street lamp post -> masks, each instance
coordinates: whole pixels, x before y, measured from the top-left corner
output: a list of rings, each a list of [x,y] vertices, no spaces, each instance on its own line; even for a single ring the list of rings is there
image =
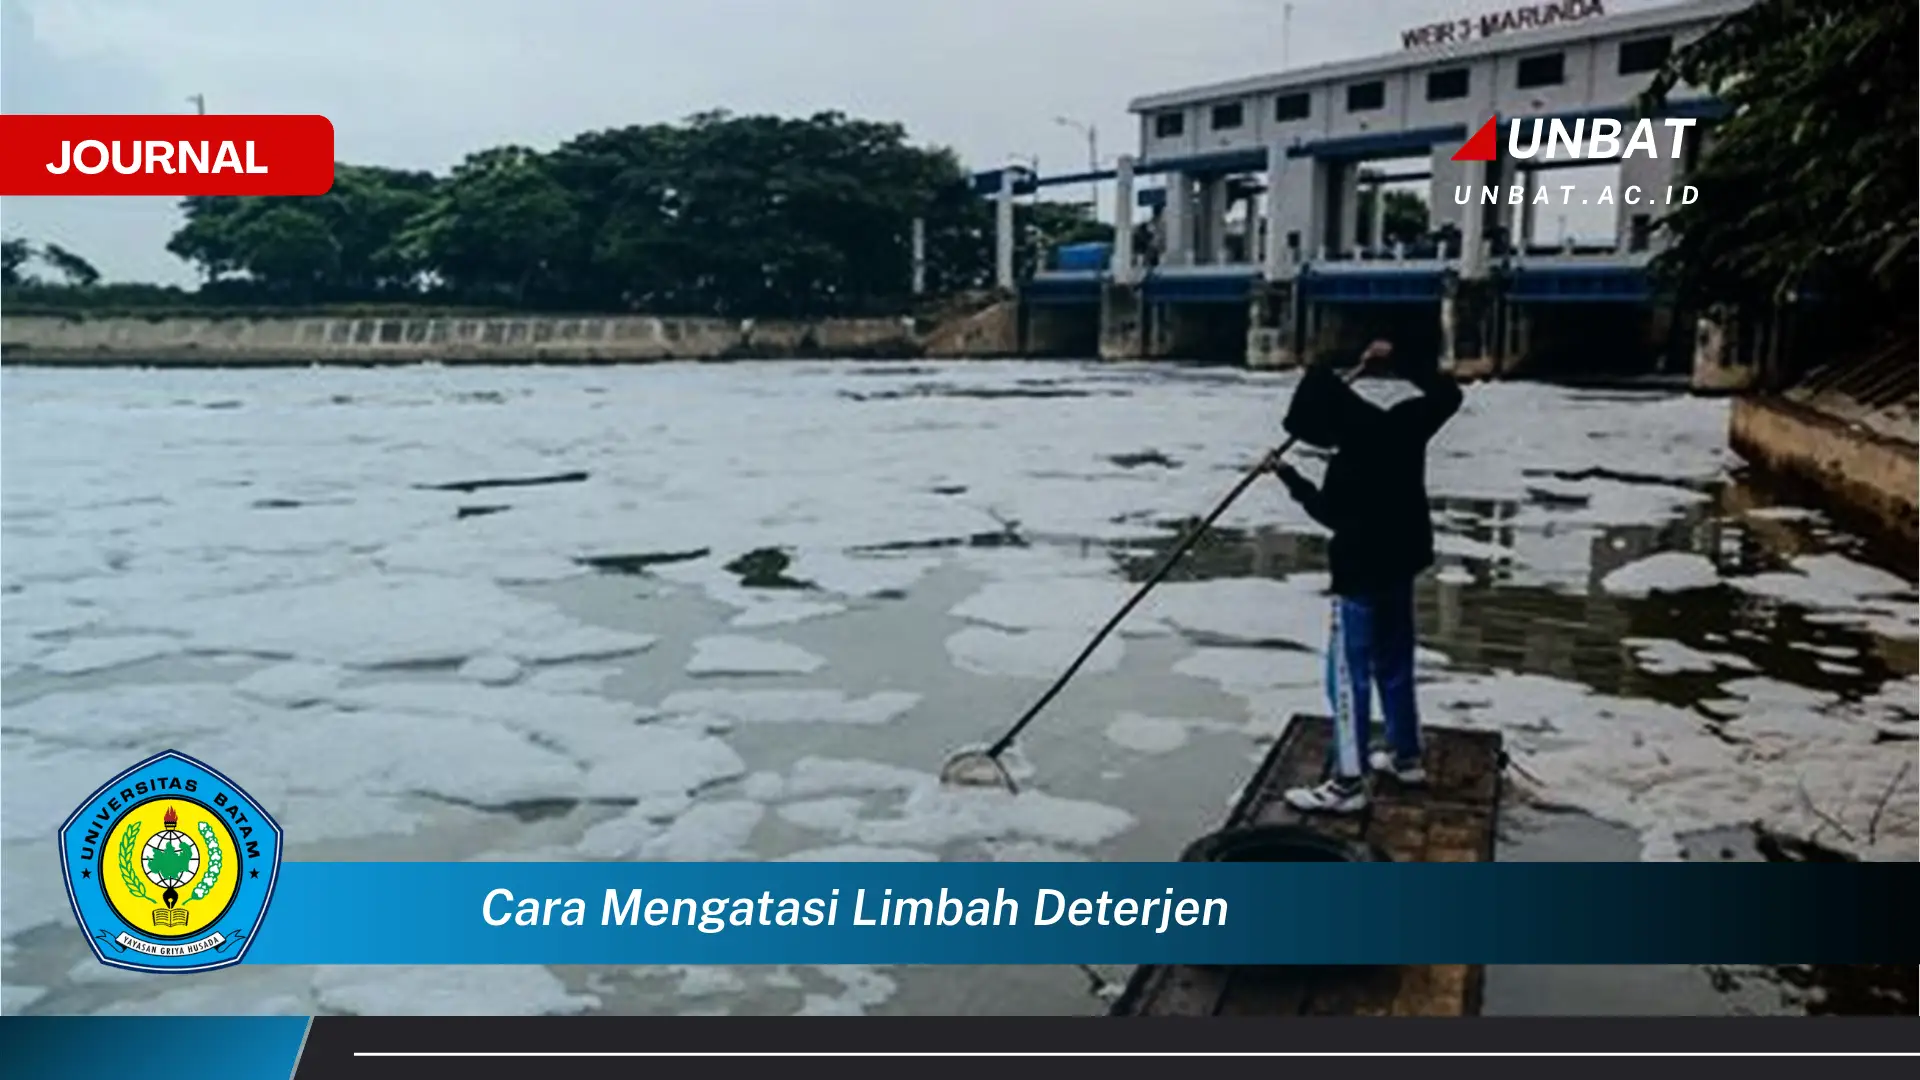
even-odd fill
[[[1081,122],[1065,117],[1057,117],[1056,122],[1062,126],[1078,129],[1085,133],[1088,144],[1088,169],[1090,173],[1099,171],[1099,161],[1097,131],[1093,125]],[[1095,179],[1089,182],[1089,209],[1093,220],[1099,221],[1099,181]]]
[[[188,97],[187,101],[196,105],[197,113],[203,116],[206,111],[204,94],[196,94]]]

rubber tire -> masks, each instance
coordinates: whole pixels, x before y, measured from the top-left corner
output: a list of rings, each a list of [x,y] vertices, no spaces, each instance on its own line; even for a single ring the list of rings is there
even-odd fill
[[[1374,845],[1345,840],[1299,825],[1264,825],[1224,829],[1200,838],[1190,845],[1182,855],[1182,862],[1389,862],[1391,858]]]

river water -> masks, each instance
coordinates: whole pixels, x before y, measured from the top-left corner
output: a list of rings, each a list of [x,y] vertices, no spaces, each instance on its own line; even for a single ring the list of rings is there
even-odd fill
[[[1324,538],[1274,483],[1256,486],[1033,728],[1019,747],[1032,791],[1017,798],[940,792],[931,776],[949,749],[993,737],[1056,675],[1168,543],[1274,441],[1294,376],[1172,368],[1008,363],[904,365],[793,363],[619,368],[6,372],[4,384],[4,736],[0,756],[5,1012],[1091,1013],[1103,1009],[1090,974],[1074,968],[243,968],[182,982],[103,968],[71,926],[51,837],[101,779],[168,745],[217,763],[278,815],[293,859],[1167,859],[1219,821],[1288,715],[1320,709]],[[1502,860],[1755,859],[1784,836],[1879,860],[1916,857],[1916,598],[1911,567],[1877,567],[1862,541],[1746,482],[1726,449],[1724,401],[1497,384],[1472,388],[1429,465],[1443,556],[1420,588],[1422,706],[1430,722],[1503,729],[1516,762],[1503,815]],[[1489,971],[1488,1013],[1727,1013],[1913,1007],[1911,970],[1881,979],[1814,969],[1533,968]]]

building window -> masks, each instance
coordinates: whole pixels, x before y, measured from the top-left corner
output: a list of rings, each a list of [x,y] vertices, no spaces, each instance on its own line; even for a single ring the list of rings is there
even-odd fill
[[[1177,137],[1184,133],[1184,113],[1173,112],[1160,114],[1155,117],[1154,124],[1154,137],[1163,139]]]
[[[1275,110],[1275,120],[1281,122],[1301,120],[1309,117],[1311,112],[1311,97],[1309,93],[1301,92],[1299,93],[1283,94],[1276,99]]]
[[[1564,53],[1556,53],[1547,55],[1531,57],[1520,60],[1517,66],[1516,87],[1522,89],[1559,85],[1565,82]]]
[[[1354,84],[1347,88],[1347,108],[1349,112],[1356,112],[1377,110],[1384,107],[1384,81],[1376,81]]]
[[[1427,77],[1427,100],[1432,101],[1452,100],[1464,98],[1469,94],[1470,80],[1469,69],[1463,67],[1432,72]]]
[[[1241,102],[1214,106],[1211,113],[1211,128],[1216,131],[1236,129],[1242,126],[1244,119],[1244,108]]]
[[[1656,71],[1664,65],[1672,52],[1672,40],[1670,36],[1655,37],[1623,42],[1619,48],[1618,73],[1622,76]]]

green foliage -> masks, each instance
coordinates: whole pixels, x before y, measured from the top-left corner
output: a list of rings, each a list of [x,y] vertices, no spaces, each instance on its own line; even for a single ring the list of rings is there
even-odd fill
[[[1841,309],[1883,320],[1891,311],[1912,315],[1920,211],[1916,205],[1916,5],[1913,0],[1761,0],[1674,55],[1649,93],[1648,105],[1658,107],[1680,82],[1716,95],[1732,107],[1732,115],[1712,130],[1692,182],[1701,197],[1667,218],[1677,240],[1655,266],[1690,302],[1767,305],[1802,289]]]
[[[31,244],[25,238],[8,238],[0,242],[0,284],[10,287],[17,286],[24,281],[20,271],[33,256]]]
[[[200,197],[184,200],[185,222],[168,249],[201,269],[203,300],[238,304],[370,302],[740,316],[820,316],[902,311],[909,303],[912,218],[927,220],[927,289],[955,293],[991,283],[992,208],[969,192],[961,165],[950,151],[911,146],[902,127],[825,113],[801,119],[707,113],[678,124],[639,125],[582,134],[545,153],[515,145],[473,153],[446,177],[342,164],[329,194],[311,198]],[[1057,241],[1051,217],[1027,247]]]
[[[0,242],[0,284],[10,288],[26,285],[45,284],[35,277],[21,272],[28,263],[38,261],[59,274],[68,289],[89,289],[101,279],[98,270],[84,258],[56,244],[48,243],[37,249],[26,238],[10,238]]]
[[[132,898],[149,901],[153,899],[147,890],[147,879],[137,871],[136,861],[140,848],[138,839],[142,826],[138,821],[129,823],[118,847],[118,867],[122,883]]]
[[[66,279],[69,285],[80,288],[91,287],[99,281],[100,275],[98,270],[84,258],[56,244],[49,243],[44,245],[40,253],[40,259]]]

